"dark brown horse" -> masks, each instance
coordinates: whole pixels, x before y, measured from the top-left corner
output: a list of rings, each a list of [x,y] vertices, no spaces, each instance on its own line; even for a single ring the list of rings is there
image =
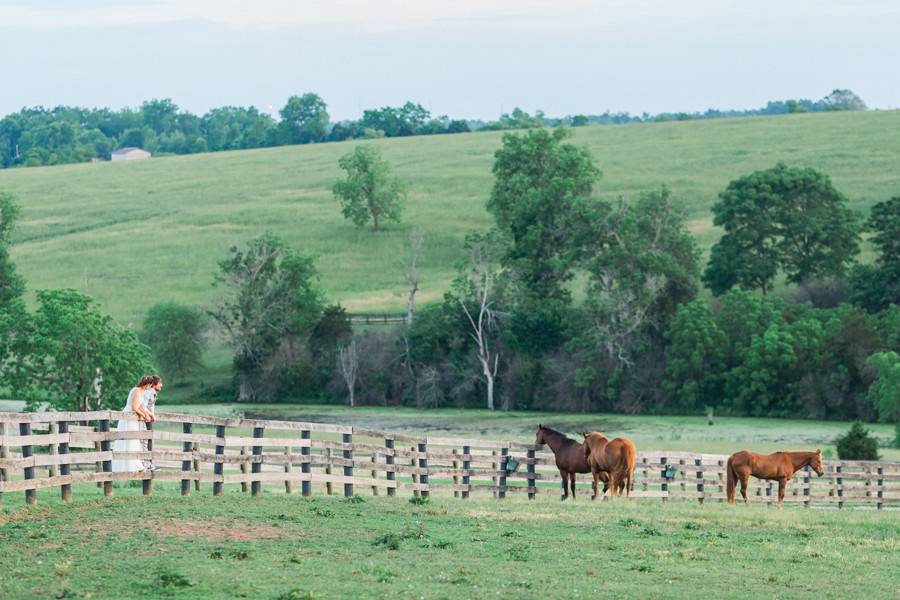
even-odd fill
[[[813,452],[778,452],[767,455],[758,454],[747,451],[742,451],[732,454],[727,460],[727,499],[730,504],[735,504],[735,488],[738,480],[741,484],[741,493],[746,505],[748,501],[747,492],[749,476],[752,475],[758,479],[771,480],[777,480],[779,484],[778,499],[778,505],[782,506],[787,482],[796,471],[808,465],[821,477],[824,472],[821,460],[821,450]]]
[[[587,461],[583,444],[576,442],[558,431],[539,425],[534,444],[540,445],[545,444],[549,446],[554,453],[556,465],[559,470],[562,481],[562,501],[568,497],[567,482],[570,484],[573,501],[575,497],[575,476],[579,473],[588,473],[592,471]],[[602,473],[601,478],[604,482],[604,493],[607,489],[606,480],[606,473]]]
[[[593,499],[598,498],[599,475],[602,471],[608,473],[608,485],[604,485],[604,493],[607,488],[611,488],[611,495],[616,496],[624,490],[627,497],[633,489],[633,474],[636,461],[636,448],[633,442],[626,438],[616,438],[611,441],[601,433],[597,432],[584,433],[584,450],[594,478],[593,487]]]

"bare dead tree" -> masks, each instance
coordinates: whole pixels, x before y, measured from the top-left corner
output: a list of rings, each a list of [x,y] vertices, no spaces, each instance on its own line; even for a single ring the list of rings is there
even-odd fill
[[[359,364],[358,355],[358,350],[355,339],[346,346],[339,349],[338,360],[340,370],[349,391],[349,404],[351,407],[355,406],[355,388]]]
[[[491,292],[496,279],[496,274],[492,264],[488,241],[482,241],[471,244],[471,267],[467,281],[474,296],[474,303],[477,307],[477,314],[473,315],[466,303],[466,299],[460,297],[459,301],[472,327],[470,335],[477,345],[478,359],[482,368],[482,373],[487,389],[487,408],[494,411],[494,387],[499,361],[499,352],[491,350],[489,342],[489,332],[496,327],[495,314],[491,307]]]
[[[407,325],[411,325],[413,319],[415,307],[415,296],[419,288],[419,278],[418,261],[423,257],[424,241],[424,233],[420,228],[416,228],[410,233],[409,240],[409,253],[404,263],[405,276],[408,289],[407,312],[407,317],[406,321]]]

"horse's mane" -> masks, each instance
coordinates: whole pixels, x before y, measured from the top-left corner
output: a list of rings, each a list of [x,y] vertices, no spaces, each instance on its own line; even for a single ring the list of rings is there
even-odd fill
[[[546,426],[540,426],[545,432],[563,439],[563,440],[575,443],[579,443],[571,438],[570,438],[561,432]]]

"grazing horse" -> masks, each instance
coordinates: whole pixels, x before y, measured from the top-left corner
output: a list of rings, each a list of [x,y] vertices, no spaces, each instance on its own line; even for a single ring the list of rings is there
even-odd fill
[[[588,463],[583,445],[553,429],[539,425],[535,440],[536,445],[548,445],[554,453],[556,464],[562,479],[562,501],[568,497],[567,480],[570,484],[573,501],[575,497],[575,477],[577,473],[588,473],[592,471]],[[607,490],[605,472],[601,477],[604,481],[604,492]]]
[[[758,454],[747,451],[742,451],[732,454],[727,460],[727,498],[729,504],[735,504],[735,489],[737,480],[741,482],[741,493],[746,505],[748,501],[747,492],[749,476],[752,475],[759,479],[779,481],[778,505],[782,506],[787,482],[796,471],[808,465],[821,477],[824,472],[821,460],[821,450],[813,452],[778,452],[767,455]]]
[[[604,493],[609,487],[613,496],[621,494],[623,490],[628,497],[633,489],[633,474],[635,466],[637,452],[634,443],[626,438],[616,438],[611,441],[600,432],[584,433],[584,452],[594,477],[593,490],[593,499],[597,499],[599,473],[608,472],[608,486],[604,486]]]

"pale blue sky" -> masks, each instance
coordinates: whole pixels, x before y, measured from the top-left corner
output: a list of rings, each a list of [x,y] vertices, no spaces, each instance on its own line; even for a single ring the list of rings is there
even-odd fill
[[[31,105],[135,106],[151,97],[171,97],[179,106],[199,114],[213,106],[253,104],[265,110],[279,108],[289,95],[315,90],[327,101],[333,119],[356,118],[360,109],[418,101],[438,114],[462,118],[492,118],[516,106],[554,116],[609,111],[650,112],[759,107],[769,99],[820,98],[836,87],[852,88],[873,108],[900,108],[900,1],[684,0],[549,1],[521,0],[389,1],[367,0],[300,1],[296,0],[0,0],[0,116]]]

